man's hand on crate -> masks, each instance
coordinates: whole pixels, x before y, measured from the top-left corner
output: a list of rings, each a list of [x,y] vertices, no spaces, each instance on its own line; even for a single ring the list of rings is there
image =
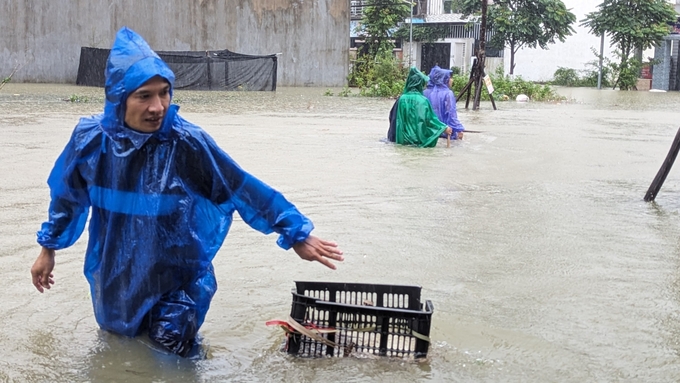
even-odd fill
[[[293,246],[294,251],[303,259],[309,261],[317,261],[334,270],[337,268],[330,260],[340,261],[344,260],[343,254],[335,242],[326,241],[312,235],[311,235],[303,241],[295,243]]]

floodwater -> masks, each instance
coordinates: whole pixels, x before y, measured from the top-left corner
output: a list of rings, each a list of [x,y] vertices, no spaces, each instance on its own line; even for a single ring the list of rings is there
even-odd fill
[[[201,332],[210,346],[207,360],[183,360],[156,352],[138,339],[126,339],[100,331],[95,323],[82,265],[87,233],[71,248],[58,252],[54,288],[41,296],[31,284],[29,270],[39,250],[34,237],[45,217],[49,196],[45,178],[79,116],[101,112],[102,89],[59,85],[8,84],[0,92],[0,258],[1,279],[0,382],[452,382],[680,382],[680,171],[672,170],[654,204],[642,199],[665,157],[680,124],[680,94],[561,88],[569,103],[498,102],[499,111],[484,102],[479,111],[460,110],[460,118],[468,129],[479,130],[446,148],[443,141],[434,150],[399,147],[383,142],[391,100],[323,96],[324,88],[283,88],[274,93],[175,92],[185,118],[203,126],[241,166],[281,191],[315,222],[317,235],[339,242],[347,258],[334,272],[276,247],[275,236],[263,236],[237,220],[215,261],[219,288]],[[279,352],[284,335],[280,329],[265,326],[266,320],[287,318],[294,280],[305,280],[422,285],[424,298],[434,302],[429,356],[423,363],[382,358],[298,359]],[[87,102],[62,101],[71,98]]]

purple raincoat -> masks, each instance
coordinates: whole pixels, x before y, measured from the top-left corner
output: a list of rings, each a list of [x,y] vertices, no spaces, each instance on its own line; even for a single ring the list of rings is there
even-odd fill
[[[452,139],[457,139],[457,133],[464,131],[462,123],[458,120],[456,106],[456,99],[454,93],[448,86],[452,71],[435,67],[431,71],[429,84],[433,84],[433,87],[425,90],[424,95],[430,102],[435,113],[440,120],[453,129]]]

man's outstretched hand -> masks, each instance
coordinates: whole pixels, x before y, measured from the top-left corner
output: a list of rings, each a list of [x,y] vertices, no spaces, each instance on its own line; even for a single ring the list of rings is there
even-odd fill
[[[31,269],[32,280],[33,284],[39,292],[43,293],[45,289],[50,289],[54,281],[52,272],[55,265],[55,252],[54,250],[43,247],[38,257],[34,263]]]
[[[330,260],[340,261],[344,260],[343,254],[336,243],[323,240],[317,237],[311,235],[303,241],[295,243],[293,246],[294,251],[303,259],[309,261],[317,261],[334,270],[337,268]]]

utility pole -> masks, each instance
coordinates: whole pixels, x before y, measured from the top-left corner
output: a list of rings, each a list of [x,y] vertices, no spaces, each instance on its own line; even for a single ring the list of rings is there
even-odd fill
[[[487,18],[487,12],[488,0],[481,0],[482,4],[482,10],[480,30],[480,43],[477,55],[478,76],[477,77],[475,87],[475,93],[473,103],[473,110],[477,110],[479,108],[481,97],[481,93],[483,82],[485,63],[486,30]]]
[[[600,51],[599,60],[598,81],[597,89],[601,89],[602,82],[603,66],[604,43],[605,38],[605,34],[603,31],[601,34]]]
[[[409,47],[410,51],[409,56],[409,61],[410,65],[408,66],[414,66],[413,61],[413,1],[415,0],[411,0],[410,2],[409,0],[410,6],[410,34]]]

